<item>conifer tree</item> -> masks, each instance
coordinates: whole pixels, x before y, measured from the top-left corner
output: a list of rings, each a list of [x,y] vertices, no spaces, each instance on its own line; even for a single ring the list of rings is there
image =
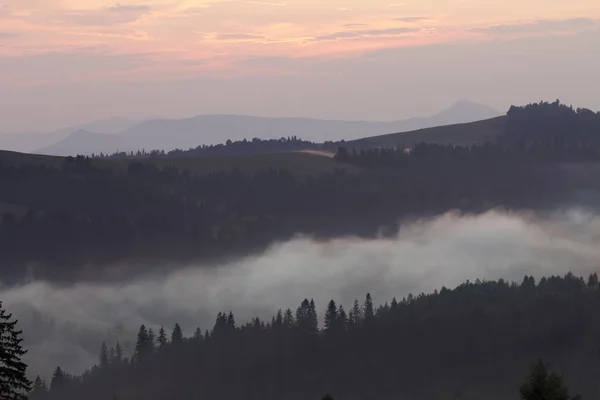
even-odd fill
[[[113,361],[117,363],[121,363],[123,360],[123,353],[122,348],[120,344],[121,343],[117,341],[116,347],[115,350],[115,358]]]
[[[52,393],[60,393],[64,388],[65,387],[67,378],[66,375],[59,365],[58,365],[53,373],[50,389]]]
[[[336,329],[336,325],[337,321],[338,313],[337,307],[335,301],[331,299],[326,310],[324,320],[324,326],[327,333],[333,333]]]
[[[366,323],[370,323],[373,321],[374,317],[374,308],[372,299],[370,294],[369,292],[366,296],[363,308],[363,312],[364,320]]]
[[[178,344],[182,342],[183,340],[183,335],[182,330],[178,323],[176,323],[172,332],[171,337],[171,342],[174,344]]]
[[[318,331],[318,316],[316,311],[316,307],[313,299],[310,300],[308,313],[309,321],[309,332],[312,333],[317,333]]]
[[[357,326],[361,324],[363,320],[363,314],[362,309],[359,303],[358,299],[355,299],[352,310],[350,312],[351,317],[349,319],[349,323],[352,325]]]
[[[342,332],[346,331],[348,327],[348,317],[343,306],[343,305],[340,304],[338,311],[337,322],[336,324],[339,331]]]
[[[145,359],[149,357],[151,353],[151,349],[150,345],[148,332],[145,325],[141,325],[138,332],[137,339],[133,359],[137,362]]]
[[[22,331],[15,329],[18,321],[12,319],[12,314],[8,314],[2,307],[2,302],[0,302],[0,399],[13,400],[20,400],[28,398],[26,394],[31,390],[31,382],[27,379],[26,374],[27,365],[21,359],[26,352],[22,347]]]
[[[163,348],[167,345],[168,341],[165,329],[161,326],[160,330],[159,331],[157,342],[158,342],[158,346],[159,348]]]
[[[293,327],[296,323],[294,316],[291,309],[288,308],[285,312],[283,318],[283,323],[284,327],[288,328],[288,329]]]
[[[196,330],[194,333],[193,338],[196,339],[202,339],[203,337],[201,329],[198,326]]]
[[[156,340],[156,336],[152,328],[149,328],[148,333],[148,346],[152,353],[154,352]]]
[[[44,397],[48,390],[46,383],[38,374],[35,379],[33,385],[32,392],[31,390],[30,398],[35,399],[41,399]]]
[[[105,368],[108,364],[108,352],[107,347],[105,342],[102,342],[99,359],[100,368]]]
[[[531,371],[526,382],[520,387],[521,400],[581,400],[581,395],[571,396],[569,393],[569,389],[564,385],[562,376],[550,372],[547,364],[539,360],[531,366]]]

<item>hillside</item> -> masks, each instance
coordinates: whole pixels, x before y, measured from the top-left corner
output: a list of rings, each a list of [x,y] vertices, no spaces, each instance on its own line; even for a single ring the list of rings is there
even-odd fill
[[[327,305],[304,299],[296,309],[279,310],[272,318],[241,321],[230,311],[219,312],[213,325],[200,327],[193,336],[176,324],[170,336],[158,325],[140,325],[134,351],[124,354],[116,340],[98,347],[100,362],[80,376],[72,376],[56,367],[48,390],[40,386],[31,400],[178,399],[286,399],[295,400],[318,399],[327,392],[340,399],[504,400],[515,399],[531,363],[542,357],[563,374],[575,393],[583,393],[585,399],[596,399],[598,370],[597,338],[600,334],[600,299],[597,273],[583,279],[570,273],[563,277],[551,276],[537,280],[526,275],[520,284],[504,280],[467,282],[453,289],[442,287],[432,293],[404,294],[402,286],[397,288],[398,298],[377,299],[386,302],[378,307],[370,294],[352,304],[342,304],[332,299]],[[571,397],[536,397],[546,400]],[[280,305],[272,304],[273,312]]]
[[[55,155],[90,155],[94,153],[113,153],[118,151],[157,150],[189,149],[202,145],[222,143],[229,139],[233,141],[256,138],[267,139],[278,139],[282,137],[297,137],[315,142],[349,140],[389,132],[401,132],[442,125],[475,121],[498,116],[499,112],[483,105],[466,101],[460,101],[440,113],[430,116],[390,122],[362,121],[324,120],[305,118],[272,118],[237,115],[202,115],[181,119],[157,119],[145,121],[125,129],[117,134],[89,135],[87,137],[74,133],[49,146],[41,146],[36,153]]]
[[[175,167],[182,171],[188,171],[193,175],[203,175],[211,173],[226,172],[236,169],[245,174],[250,174],[271,169],[278,170],[285,170],[300,176],[311,176],[333,172],[337,170],[356,171],[358,168],[337,162],[327,153],[322,155],[308,152],[293,152],[289,153],[264,154],[241,156],[182,157],[172,158],[164,158],[148,157],[129,159],[90,159],[92,165],[118,173],[126,172],[128,164],[136,162],[148,165],[156,165],[160,170],[169,165]],[[53,168],[61,168],[64,163],[65,157],[14,152],[0,150],[0,164],[11,166],[42,165]]]
[[[503,116],[474,122],[450,125],[421,129],[408,132],[403,132],[376,136],[355,140],[349,142],[349,147],[367,148],[385,146],[400,146],[410,147],[417,143],[421,142],[441,144],[450,144],[464,146],[475,144],[479,144],[493,139],[505,133],[506,121],[506,116]]]

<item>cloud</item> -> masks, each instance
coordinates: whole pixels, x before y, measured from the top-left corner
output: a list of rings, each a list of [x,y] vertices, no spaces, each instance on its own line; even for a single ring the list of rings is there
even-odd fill
[[[9,39],[14,38],[20,36],[14,33],[6,32],[0,32],[0,39]]]
[[[429,20],[429,18],[421,17],[401,17],[397,18],[394,18],[395,21],[399,21],[408,23],[412,23],[421,22]]]
[[[319,36],[313,39],[319,41],[324,41],[344,39],[367,38],[371,37],[390,36],[397,36],[409,33],[413,33],[419,31],[419,29],[407,28],[392,28],[388,29],[361,30],[353,31],[342,31],[333,33],[328,35]]]
[[[134,5],[126,6],[118,4],[116,6],[108,7],[108,11],[112,12],[123,13],[146,13],[150,11],[151,11],[151,7],[150,7],[146,5],[142,5],[132,6]]]
[[[236,41],[255,40],[264,39],[266,36],[258,34],[240,33],[218,33],[213,36],[216,40],[225,41]]]
[[[471,31],[477,33],[485,33],[495,35],[503,35],[535,33],[573,33],[595,28],[600,26],[597,20],[585,18],[572,18],[574,19],[556,20],[541,20],[519,24],[514,24],[496,25],[488,27],[471,29]]]
[[[58,22],[86,26],[103,26],[124,24],[137,21],[142,17],[152,11],[151,7],[143,5],[135,6],[129,6],[118,5],[114,6],[93,10],[67,10],[55,13],[54,17]]]
[[[453,287],[469,279],[499,279],[521,281],[524,275],[543,276],[568,273],[587,274],[597,269],[600,259],[597,241],[600,236],[600,216],[576,210],[550,214],[490,212],[479,215],[464,215],[450,213],[434,218],[404,224],[394,238],[368,240],[348,238],[325,241],[301,238],[275,245],[263,254],[226,265],[197,265],[171,272],[165,276],[148,276],[120,283],[80,283],[64,288],[40,282],[0,290],[5,307],[19,319],[19,328],[23,329],[30,373],[48,375],[58,364],[76,374],[96,362],[100,343],[105,339],[110,347],[120,340],[128,356],[132,353],[137,328],[142,323],[149,327],[171,327],[178,321],[188,337],[198,325],[203,330],[212,328],[216,312],[233,310],[239,323],[247,322],[253,315],[267,320],[280,308],[296,308],[305,297],[315,299],[321,316],[328,300],[332,298],[349,307],[355,298],[362,299],[368,291],[378,304],[413,293],[430,292],[443,286]]]
[[[353,28],[366,26],[369,24],[361,23],[350,23],[342,25],[342,27],[349,28]]]
[[[286,3],[270,2],[251,1],[246,2],[249,4],[259,5],[272,6],[286,6]]]

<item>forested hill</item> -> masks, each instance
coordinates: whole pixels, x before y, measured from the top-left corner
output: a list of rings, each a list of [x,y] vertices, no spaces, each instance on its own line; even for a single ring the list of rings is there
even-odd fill
[[[221,399],[225,400],[278,399],[300,400],[321,398],[325,392],[337,399],[505,400],[518,398],[518,388],[531,363],[541,357],[563,374],[574,392],[582,393],[585,399],[597,399],[600,362],[598,338],[600,334],[600,290],[596,273],[585,279],[569,274],[563,277],[542,278],[537,285],[534,278],[526,276],[520,284],[502,281],[467,282],[452,290],[444,288],[429,294],[414,294],[402,299],[389,299],[378,307],[368,293],[365,299],[344,306],[332,300],[326,305],[304,299],[296,310],[281,310],[269,320],[237,321],[229,309],[217,315],[214,327],[199,327],[195,332],[183,332],[178,324],[168,334],[160,327],[140,326],[134,353],[124,355],[118,343],[99,344],[99,363],[81,376],[72,376],[58,367],[47,385],[39,378],[30,400],[104,400]],[[563,392],[564,397],[538,397],[542,399],[571,399]]]
[[[276,240],[286,240],[299,232],[328,238],[348,234],[370,237],[382,232],[390,234],[396,231],[398,221],[409,216],[427,216],[453,209],[476,212],[495,207],[538,209],[553,207],[556,203],[570,200],[574,191],[580,189],[600,190],[598,175],[600,156],[596,130],[598,115],[552,103],[513,109],[508,116],[518,118],[501,140],[467,147],[421,143],[407,153],[403,147],[363,150],[341,146],[335,159],[299,153],[196,158],[168,157],[111,159],[27,157],[14,153],[0,154],[0,265],[2,282],[13,282],[34,278],[57,280],[101,279],[105,276],[103,266],[125,262],[132,268],[137,265],[147,268],[165,261],[186,262],[192,260],[244,255],[260,251]],[[141,272],[120,268],[120,276]],[[559,113],[561,123],[545,123],[555,117]]]

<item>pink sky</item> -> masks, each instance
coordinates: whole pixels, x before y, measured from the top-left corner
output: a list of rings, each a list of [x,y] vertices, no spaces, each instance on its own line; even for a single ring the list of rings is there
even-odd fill
[[[230,112],[337,117],[350,117],[355,111],[316,114],[322,107],[278,107],[256,109],[256,89],[230,90],[232,79],[241,79],[244,85],[258,85],[279,102],[292,100],[277,91],[278,79],[309,81],[321,86],[304,94],[306,102],[328,82],[337,82],[329,89],[344,92],[344,85],[374,88],[382,84],[370,75],[376,71],[365,67],[376,56],[379,69],[397,68],[403,57],[413,57],[423,48],[419,62],[408,60],[409,72],[430,91],[441,90],[439,85],[428,87],[431,76],[419,76],[425,69],[431,74],[448,74],[437,54],[443,54],[454,46],[468,58],[483,54],[495,46],[504,49],[503,59],[526,52],[529,46],[569,52],[574,68],[564,70],[576,73],[578,64],[590,62],[589,47],[599,35],[600,2],[595,0],[405,0],[270,0],[234,1],[193,0],[171,1],[35,0],[0,0],[0,85],[13,94],[14,101],[0,101],[0,117],[7,121],[0,131],[19,129],[41,129],[45,124],[56,125],[76,122],[75,111],[82,118],[101,117],[105,115],[166,115],[213,112]],[[124,95],[107,88],[131,84],[129,91],[152,93],[160,105],[163,92],[190,100],[189,94],[168,82],[200,80],[213,91],[221,89],[239,98],[228,104],[222,99],[210,108],[208,99],[198,99],[199,108],[188,107],[134,106],[128,109],[123,103],[116,107],[89,96],[90,85],[104,85],[101,90],[103,98]],[[418,103],[397,114],[427,113],[452,100],[448,85],[435,102],[414,96]],[[356,115],[365,119],[394,119],[390,110]],[[28,123],[19,122],[26,104],[30,104],[32,113],[45,115]],[[489,97],[468,90],[453,96],[484,100]],[[574,89],[563,94],[569,100],[587,102],[594,99],[590,96],[578,98]],[[501,107],[513,101],[504,93],[489,105]],[[85,99],[97,110],[79,110],[76,105]],[[540,99],[545,92],[516,96],[515,101],[527,98]],[[540,69],[547,61],[549,54],[539,54]],[[579,38],[580,49],[573,49],[570,38]],[[494,75],[484,59],[480,65]],[[427,60],[437,63],[438,70],[427,64]],[[77,98],[76,90],[88,92]],[[139,98],[129,93],[132,102]],[[347,93],[356,97],[362,92]],[[388,100],[390,94],[381,93]]]

